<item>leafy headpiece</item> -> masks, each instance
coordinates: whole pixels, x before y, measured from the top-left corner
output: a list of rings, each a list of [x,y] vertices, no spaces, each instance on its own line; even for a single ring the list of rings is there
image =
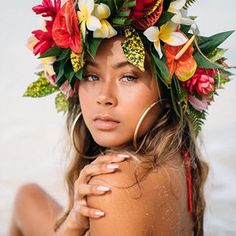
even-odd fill
[[[145,48],[149,48],[153,61],[155,76],[167,86],[171,94],[173,106],[176,112],[181,117],[184,113],[190,118],[194,126],[196,133],[198,133],[206,115],[206,109],[217,93],[216,91],[229,81],[230,72],[223,55],[226,50],[218,47],[233,31],[224,32],[208,37],[201,37],[194,17],[188,17],[187,10],[195,0],[75,0],[66,0],[62,6],[61,0],[43,0],[41,5],[33,6],[33,11],[45,19],[44,29],[31,32],[33,36],[29,39],[28,45],[39,58],[42,64],[41,70],[37,74],[39,78],[28,87],[23,96],[40,97],[57,92],[56,101],[57,112],[67,110],[71,97],[73,97],[77,82],[82,78],[85,61],[85,54],[89,53],[93,58],[96,54],[96,50],[104,38],[111,38],[118,34],[122,34],[126,37],[122,47],[128,61],[144,72]]]

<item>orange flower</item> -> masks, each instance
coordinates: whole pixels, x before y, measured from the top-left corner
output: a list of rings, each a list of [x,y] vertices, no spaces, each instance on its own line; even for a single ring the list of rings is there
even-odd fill
[[[78,25],[78,23],[73,0],[69,0],[69,1],[65,3],[58,13],[55,19],[53,26],[52,32],[52,36],[57,46],[63,48],[71,48],[71,49],[74,53],[81,54],[83,50],[82,46],[81,35]]]
[[[191,38],[186,44],[179,46],[173,46],[166,44],[164,46],[164,51],[165,51],[167,67],[168,67],[170,75],[170,79],[175,74],[179,80],[184,81],[186,81],[192,77],[196,70],[197,66],[197,64],[193,56],[193,53],[194,49],[191,43],[192,42],[194,38]]]

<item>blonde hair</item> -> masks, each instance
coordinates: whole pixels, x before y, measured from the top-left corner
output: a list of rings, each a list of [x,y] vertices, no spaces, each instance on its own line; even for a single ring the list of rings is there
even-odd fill
[[[192,214],[193,224],[193,232],[195,236],[199,236],[203,235],[203,222],[205,206],[204,193],[204,185],[208,171],[208,166],[201,158],[200,151],[198,150],[194,134],[191,123],[185,114],[181,120],[176,114],[172,106],[171,99],[169,92],[162,83],[158,81],[158,85],[160,89],[162,99],[165,101],[161,103],[161,113],[155,124],[148,133],[145,138],[139,138],[138,142],[141,146],[137,152],[131,150],[131,154],[138,163],[138,166],[146,170],[146,174],[153,168],[160,166],[172,158],[184,148],[188,150],[191,158],[192,192],[193,190],[193,210]],[[73,206],[74,192],[74,183],[79,176],[82,169],[92,161],[83,157],[89,157],[94,158],[106,149],[97,145],[93,139],[82,118],[77,123],[75,128],[76,146],[80,151],[80,153],[74,152],[67,170],[65,176],[68,189],[69,203],[65,214],[55,223],[55,229],[56,231],[65,220]],[[70,105],[67,118],[67,127],[70,134],[73,121],[81,111],[79,101],[77,97],[75,97],[70,100]]]

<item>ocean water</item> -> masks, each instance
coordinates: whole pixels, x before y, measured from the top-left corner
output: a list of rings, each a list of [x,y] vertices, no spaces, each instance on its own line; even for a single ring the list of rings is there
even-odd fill
[[[1,36],[0,41],[0,148],[0,236],[5,236],[9,222],[15,194],[19,186],[27,182],[35,182],[39,184],[57,199],[62,205],[66,205],[66,194],[64,186],[63,175],[67,157],[65,152],[67,137],[65,133],[65,117],[54,110],[53,96],[47,98],[35,99],[21,98],[26,86],[34,79],[34,72],[37,65],[37,61],[25,46],[26,40],[32,30],[40,26],[40,20],[32,14],[31,7],[40,2],[35,0],[28,1],[6,1],[1,3],[2,11],[0,15]],[[231,83],[226,85],[225,89],[219,92],[219,96],[209,109],[208,117],[202,133],[203,144],[202,150],[210,167],[210,172],[206,189],[207,208],[205,222],[206,236],[230,236],[236,235],[236,190],[235,186],[236,172],[236,111],[235,107],[236,101],[236,83],[235,78]],[[236,29],[236,17],[235,13],[236,5],[235,0],[225,0],[223,5],[221,0],[211,0],[205,1],[199,0],[190,13],[199,16],[197,21],[203,35],[207,35],[226,30]],[[236,33],[223,46],[230,49],[226,55],[229,59],[230,64],[236,65],[235,57],[236,53]]]

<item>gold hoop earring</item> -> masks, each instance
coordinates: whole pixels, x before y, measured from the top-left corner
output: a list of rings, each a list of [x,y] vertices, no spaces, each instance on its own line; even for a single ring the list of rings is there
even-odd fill
[[[162,99],[159,100],[153,103],[148,107],[147,108],[143,113],[139,119],[137,124],[135,130],[133,138],[133,145],[136,151],[138,150],[137,146],[137,142],[138,132],[141,125],[144,119],[150,110],[156,105],[160,102],[164,100]]]
[[[96,159],[96,155],[95,157],[90,157],[82,154],[79,149],[76,145],[75,142],[74,133],[75,127],[78,121],[81,117],[82,116],[82,112],[80,112],[76,117],[72,124],[71,133],[70,132],[71,140],[72,144],[74,148],[80,155],[82,157],[89,160],[93,160]]]
[[[80,112],[76,117],[72,124],[71,133],[70,132],[71,140],[72,144],[75,149],[79,154],[80,152],[75,143],[74,133],[75,127],[82,114],[82,112]]]

